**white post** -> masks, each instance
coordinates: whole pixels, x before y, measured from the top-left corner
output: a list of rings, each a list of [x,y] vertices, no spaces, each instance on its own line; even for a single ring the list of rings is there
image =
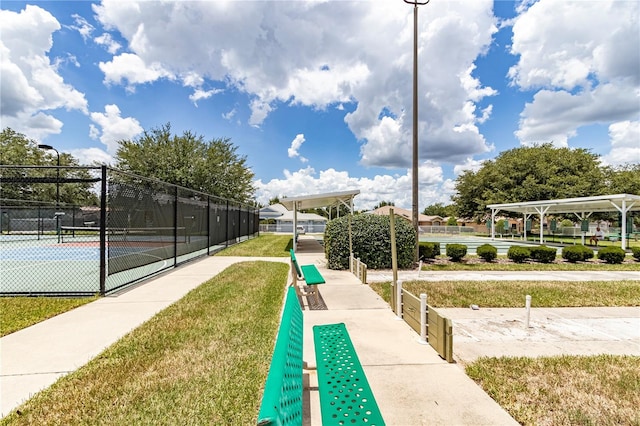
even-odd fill
[[[396,312],[398,319],[402,319],[402,289],[403,283],[402,281],[398,281],[396,287]]]
[[[421,259],[419,262],[419,265],[417,277],[420,278],[420,275],[423,264],[423,262]]]
[[[420,336],[419,343],[423,344],[427,344],[427,294],[421,292],[420,297]]]
[[[360,259],[358,258],[356,258],[356,276],[360,277]]]
[[[531,301],[531,297],[530,295],[526,295],[526,305],[525,303],[526,311],[526,328],[530,328],[530,317]]]

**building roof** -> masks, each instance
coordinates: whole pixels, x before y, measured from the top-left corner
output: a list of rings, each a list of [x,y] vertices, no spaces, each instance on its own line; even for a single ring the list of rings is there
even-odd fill
[[[297,212],[297,222],[306,221],[319,221],[326,222],[329,220],[325,217],[314,213],[305,213]],[[288,211],[279,217],[275,218],[276,221],[293,221],[294,216],[294,212]]]
[[[277,218],[281,216],[288,211],[282,204],[276,203],[263,208],[259,210],[260,219],[273,219]]]
[[[349,190],[351,191],[338,192],[292,197],[287,197],[280,200],[282,205],[283,205],[289,210],[302,210],[344,204],[349,207],[353,198],[360,193],[360,190]]]
[[[561,199],[499,204],[491,204],[486,207],[494,210],[500,210],[525,214],[531,214],[543,212],[546,215],[558,213],[581,213],[602,212],[621,211],[623,203],[628,211],[640,211],[640,195],[624,194],[608,195]]]

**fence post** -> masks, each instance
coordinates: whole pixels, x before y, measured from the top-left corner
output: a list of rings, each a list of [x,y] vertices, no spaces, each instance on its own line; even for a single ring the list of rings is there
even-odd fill
[[[101,168],[101,182],[100,205],[100,220],[99,224],[100,228],[99,245],[99,281],[100,293],[103,297],[106,292],[106,278],[107,274],[106,267],[106,234],[107,214],[107,210],[106,206],[107,202],[107,166],[103,165]]]
[[[403,318],[402,305],[402,292],[403,282],[401,281],[397,281],[396,288],[396,314],[398,319],[402,319]]]
[[[175,193],[174,196],[174,219],[173,223],[174,231],[174,268],[177,264],[178,248],[178,187],[174,186]]]
[[[526,300],[525,306],[526,310],[526,328],[529,328],[530,326],[530,317],[531,301],[531,297],[530,295],[526,295],[525,301]]]
[[[423,344],[427,344],[427,294],[421,292],[420,297],[420,336],[419,343]]]
[[[206,224],[207,222],[207,255],[210,255],[211,237],[211,217],[210,200],[210,196],[207,196],[207,211],[206,215],[207,219]]]

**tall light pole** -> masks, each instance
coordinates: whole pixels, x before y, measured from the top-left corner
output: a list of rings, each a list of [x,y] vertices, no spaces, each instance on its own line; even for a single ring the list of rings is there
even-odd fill
[[[420,2],[416,0],[412,1],[407,0],[403,0],[405,3],[414,5],[414,28],[413,61],[413,132],[412,155],[412,221],[416,235],[415,260],[419,261],[419,218],[418,173],[418,159],[419,155],[418,144],[418,6],[428,4],[430,0]]]
[[[46,150],[53,150],[56,152],[57,156],[57,163],[56,184],[56,208],[60,207],[59,206],[59,192],[60,170],[60,156],[59,152],[55,148],[50,145],[44,144],[38,144],[38,148]]]

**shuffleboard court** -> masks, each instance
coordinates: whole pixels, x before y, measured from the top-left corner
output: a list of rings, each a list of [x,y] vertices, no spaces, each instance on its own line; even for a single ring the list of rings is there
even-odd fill
[[[444,254],[446,249],[446,244],[463,244],[467,246],[467,250],[469,254],[476,254],[476,250],[480,245],[487,244],[494,246],[498,250],[498,254],[506,255],[508,250],[512,246],[526,246],[530,247],[538,244],[532,243],[519,242],[515,240],[495,239],[487,238],[483,237],[454,235],[450,236],[444,236],[436,234],[420,234],[420,242],[436,242],[440,243],[442,253]],[[562,248],[558,248],[559,253]]]

